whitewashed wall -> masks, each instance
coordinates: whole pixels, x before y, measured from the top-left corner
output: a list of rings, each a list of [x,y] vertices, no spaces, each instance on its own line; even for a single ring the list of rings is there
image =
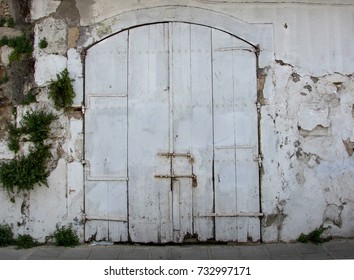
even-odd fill
[[[259,39],[269,44],[266,50],[261,44],[261,52],[268,53],[268,58],[261,65],[260,92],[262,96],[261,120],[260,124],[263,165],[261,184],[262,210],[265,216],[262,222],[262,237],[265,242],[295,240],[302,232],[307,233],[321,226],[328,227],[326,234],[334,236],[354,237],[354,161],[353,157],[354,139],[354,7],[352,0],[298,1],[241,1],[174,0],[168,1],[149,0],[123,1],[109,0],[93,1],[81,0],[65,1],[33,0],[32,19],[35,23],[35,49],[36,66],[35,79],[38,86],[45,87],[50,79],[67,66],[74,80],[74,84],[77,95],[75,103],[80,106],[83,96],[83,80],[81,51],[90,44],[113,33],[119,24],[114,19],[128,12],[139,10],[143,13],[145,9],[169,5],[198,8],[233,17],[247,23],[270,27],[271,32],[268,39]],[[61,117],[58,122],[62,146],[62,156],[49,179],[50,187],[38,189],[25,197],[19,197],[14,205],[8,201],[5,191],[0,191],[1,206],[0,221],[13,224],[18,233],[27,232],[42,241],[54,230],[56,223],[62,224],[73,223],[83,239],[83,225],[81,219],[83,204],[83,169],[81,164],[83,148],[82,119],[76,114]],[[37,48],[39,40],[44,37],[48,39],[49,47],[43,50]],[[0,152],[5,157],[11,157],[10,153]],[[5,144],[1,141],[1,151],[5,150]],[[43,103],[47,101],[43,94]]]

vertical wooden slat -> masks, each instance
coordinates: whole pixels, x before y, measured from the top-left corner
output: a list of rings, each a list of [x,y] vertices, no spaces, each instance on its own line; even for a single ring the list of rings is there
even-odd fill
[[[193,194],[193,202],[194,232],[200,241],[205,241],[214,237],[214,219],[206,217],[202,218],[198,218],[198,213],[204,213],[213,212],[213,183],[212,179],[213,175],[213,129],[212,106],[212,81],[211,32],[211,28],[195,25],[191,25],[191,56],[190,60],[191,68],[191,124],[192,128],[191,133],[191,144],[192,148],[191,152],[194,156],[193,171],[196,177],[196,185],[192,186]]]
[[[214,128],[215,164],[215,213],[230,212],[236,212],[236,203],[237,199],[236,184],[235,155],[234,149],[223,149],[220,147],[231,147],[235,146],[235,132],[234,105],[236,101],[234,99],[234,92],[235,88],[233,76],[234,72],[232,61],[232,52],[222,50],[226,47],[232,46],[232,38],[230,35],[213,30],[213,95],[214,117]],[[236,218],[232,217],[219,217],[215,219],[215,240],[226,241],[237,239],[237,229]]]
[[[172,59],[172,70],[172,79],[173,99],[172,103],[173,109],[173,145],[175,153],[186,153],[191,152],[192,145],[191,140],[192,127],[191,118],[191,66],[191,48],[190,50],[191,35],[190,24],[174,23],[169,25],[172,30],[170,39],[172,42],[172,53],[170,59]],[[175,242],[181,242],[186,235],[193,233],[193,227],[192,206],[193,200],[192,183],[190,179],[186,178],[178,178],[179,183],[172,186],[179,186],[173,190],[173,196],[179,196],[178,206],[173,198],[174,204],[173,220],[179,218],[179,229],[174,228],[175,238]],[[192,174],[192,167],[187,157],[176,157],[172,158],[172,171],[177,175]],[[177,224],[174,220],[173,224]]]
[[[259,197],[258,164],[254,159],[258,153],[258,128],[257,109],[256,104],[257,100],[256,89],[256,83],[257,81],[255,67],[255,54],[248,51],[239,51],[234,53],[233,59],[234,71],[234,84],[238,85],[234,93],[237,101],[234,108],[235,116],[235,124],[236,146],[253,147],[250,149],[236,149],[237,193],[237,212],[259,212]],[[239,242],[247,242],[248,240],[257,241],[260,239],[260,222],[258,218],[250,217],[238,217]],[[233,38],[235,44],[237,39]]]

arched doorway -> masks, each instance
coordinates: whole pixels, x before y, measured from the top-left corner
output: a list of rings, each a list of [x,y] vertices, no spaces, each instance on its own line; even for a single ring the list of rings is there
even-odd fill
[[[140,26],[125,30],[102,41],[88,49],[85,64],[85,149],[86,171],[85,188],[86,240],[98,240],[166,243],[171,242],[183,242],[184,238],[193,237],[201,241],[211,240],[245,242],[249,240],[256,241],[260,240],[258,157],[257,79],[256,74],[257,62],[256,52],[253,46],[230,34],[208,26],[179,22],[166,22]]]

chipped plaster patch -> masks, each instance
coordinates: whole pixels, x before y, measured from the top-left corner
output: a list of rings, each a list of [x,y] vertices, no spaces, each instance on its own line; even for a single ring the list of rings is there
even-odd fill
[[[47,55],[45,56],[41,56],[36,60],[35,69],[36,69],[35,74],[35,81],[38,86],[45,86],[52,79],[56,79],[56,75],[65,69],[67,65],[67,58],[63,56],[55,55]]]
[[[350,138],[345,139],[347,140],[342,140],[343,142],[343,144],[349,156],[352,156],[354,151],[354,141],[351,141]]]
[[[299,120],[298,123],[299,127],[300,127],[305,130],[310,131],[316,128],[317,126],[328,127],[330,126],[329,115],[329,108],[319,106],[318,104],[301,104],[298,113]]]
[[[43,17],[48,16],[56,11],[61,2],[62,1],[54,0],[49,1],[37,0],[32,0],[31,16],[32,20],[37,20]]]

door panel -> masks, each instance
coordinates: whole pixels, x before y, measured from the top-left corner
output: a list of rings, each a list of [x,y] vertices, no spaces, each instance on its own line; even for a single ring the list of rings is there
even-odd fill
[[[168,151],[169,145],[169,102],[168,79],[168,47],[167,34],[168,30],[164,24],[146,26],[129,31],[129,88],[128,105],[129,109],[128,118],[129,122],[128,145],[129,203],[129,229],[131,240],[135,242],[166,242],[171,240],[172,229],[171,224],[171,186],[167,179],[155,179],[154,174],[170,174],[170,163],[167,157],[159,156],[158,153]]]
[[[88,107],[85,119],[86,160],[85,211],[88,218],[86,225],[86,239],[161,243],[170,242],[182,242],[190,236],[202,241],[210,240],[247,242],[260,240],[259,219],[248,214],[259,213],[258,164],[254,159],[258,152],[258,121],[256,103],[256,57],[249,45],[233,36],[212,28],[184,23],[164,23],[143,26],[120,33],[98,44],[89,50],[86,60],[86,103]],[[104,78],[101,72],[109,72]]]
[[[213,71],[214,78],[213,82],[214,134],[215,156],[215,213],[219,216],[215,217],[216,240],[247,242],[248,239],[255,241],[260,239],[258,217],[238,217],[239,214],[259,213],[258,164],[254,159],[258,154],[258,133],[256,99],[256,86],[255,55],[247,49],[247,44],[226,33],[217,32],[213,30]]]
[[[194,175],[194,179],[189,178],[179,179],[180,205],[179,216],[182,227],[180,233],[181,241],[183,236],[188,235],[198,236],[199,240],[206,240],[212,238],[214,229],[212,219],[208,217],[199,217],[198,213],[212,212],[213,206],[213,192],[212,177],[213,143],[212,108],[211,41],[211,29],[206,27],[177,23],[171,25],[172,31],[172,85],[171,89],[173,93],[173,113],[174,151],[178,153],[190,153],[193,158],[181,157],[174,158],[172,166],[175,174]]]

